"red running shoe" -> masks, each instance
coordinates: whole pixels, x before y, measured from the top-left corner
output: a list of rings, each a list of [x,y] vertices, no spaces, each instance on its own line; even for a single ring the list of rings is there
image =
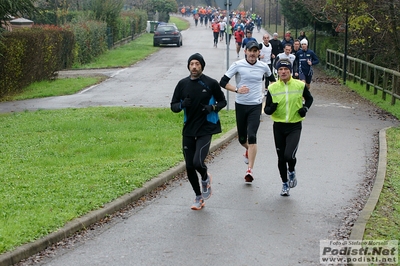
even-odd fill
[[[244,178],[246,183],[250,183],[254,180],[252,171],[249,167],[248,170],[247,169],[246,174]]]

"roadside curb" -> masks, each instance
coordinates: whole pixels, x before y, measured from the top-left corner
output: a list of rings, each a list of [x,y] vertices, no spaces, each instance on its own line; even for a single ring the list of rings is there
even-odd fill
[[[185,171],[185,163],[181,162],[176,166],[162,173],[158,176],[145,183],[142,188],[136,189],[130,193],[124,195],[109,203],[105,204],[103,208],[89,212],[89,213],[72,221],[67,223],[64,227],[59,229],[59,230],[33,242],[25,244],[17,248],[13,251],[0,255],[0,266],[8,266],[13,265],[47,248],[48,247],[97,222],[111,214],[121,209],[172,179],[178,174]],[[210,152],[213,152],[236,137],[237,133],[236,127],[235,127],[219,138],[212,142],[210,148]]]
[[[385,178],[386,173],[387,157],[387,153],[386,130],[390,128],[385,128],[379,131],[379,155],[377,172],[373,188],[367,201],[364,207],[360,213],[353,227],[350,235],[349,240],[363,240],[363,237],[366,225],[372,213],[375,208],[382,190]]]

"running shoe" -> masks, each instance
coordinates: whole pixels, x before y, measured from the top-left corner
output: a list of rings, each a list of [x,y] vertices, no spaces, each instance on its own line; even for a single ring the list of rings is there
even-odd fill
[[[284,182],[286,183],[283,183],[282,188],[282,190],[280,195],[283,196],[290,196],[289,193],[290,188],[289,187],[288,182]]]
[[[249,167],[248,170],[247,169],[246,174],[244,178],[246,183],[250,183],[254,180],[252,171]]]
[[[249,163],[248,156],[248,151],[247,148],[244,154],[243,153],[244,161],[247,165]]]
[[[296,187],[297,183],[296,174],[295,176],[295,171],[291,172],[288,172],[288,179],[289,187],[292,188]]]
[[[191,207],[192,210],[201,210],[205,205],[205,203],[203,198],[200,194],[200,196],[196,196],[196,197],[192,206]]]
[[[212,177],[211,176],[208,172],[207,174],[207,178],[204,182],[202,179],[202,195],[204,199],[205,200],[206,200],[210,198],[212,193],[211,184]]]

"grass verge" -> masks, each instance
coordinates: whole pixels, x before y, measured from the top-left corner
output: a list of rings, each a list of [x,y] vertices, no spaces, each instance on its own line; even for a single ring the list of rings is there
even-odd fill
[[[190,23],[186,20],[179,17],[177,17],[171,16],[169,22],[174,23],[175,23],[177,27],[181,32],[181,30],[185,30],[189,28],[190,27]]]
[[[97,57],[93,62],[83,65],[74,65],[73,69],[83,69],[104,68],[108,68],[127,67],[132,65],[145,58],[153,53],[157,52],[161,48],[157,47],[153,47],[153,33],[143,33],[137,38],[133,41],[127,44],[111,50],[109,50]]]
[[[71,95],[80,91],[85,88],[99,83],[105,80],[105,77],[79,77],[77,78],[67,78],[59,79],[48,81],[44,81],[36,82],[32,84],[26,88],[20,93],[4,97],[1,101],[7,101],[22,100],[47,97],[67,95]]]
[[[365,232],[364,233],[364,239],[369,240],[400,240],[400,233],[399,229],[400,225],[400,128],[391,128],[386,131],[387,145],[387,163],[386,176],[383,188],[376,207],[367,223]],[[360,95],[382,109],[387,111],[400,119],[400,100],[395,105],[391,105],[389,98],[386,100],[382,100],[382,93],[380,92],[375,96],[372,91],[366,91],[365,87],[357,83],[347,82],[347,86],[355,91]]]
[[[364,239],[369,240],[376,240],[380,239],[387,240],[400,240],[400,234],[399,230],[400,226],[400,148],[400,128],[392,128],[387,131],[387,147],[388,151],[387,162],[387,170],[384,185],[376,207],[367,223],[364,235]]]

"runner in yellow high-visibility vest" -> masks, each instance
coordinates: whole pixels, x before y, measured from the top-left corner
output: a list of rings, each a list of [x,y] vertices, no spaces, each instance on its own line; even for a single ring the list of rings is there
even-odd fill
[[[268,87],[268,91],[266,97],[266,104],[264,111],[267,115],[271,115],[271,119],[274,121],[273,130],[275,145],[278,157],[278,167],[283,184],[282,187],[281,196],[289,196],[289,190],[297,185],[297,180],[295,172],[295,166],[297,161],[296,156],[302,128],[302,121],[305,117],[308,110],[311,106],[313,101],[313,97],[304,83],[291,77],[292,66],[290,60],[284,59],[277,62],[275,66],[278,72],[279,80]]]

